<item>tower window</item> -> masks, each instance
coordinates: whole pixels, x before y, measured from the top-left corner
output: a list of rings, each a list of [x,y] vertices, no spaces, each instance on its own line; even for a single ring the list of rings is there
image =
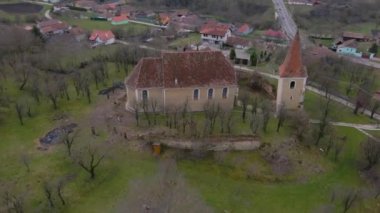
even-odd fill
[[[294,89],[296,84],[295,81],[291,81],[290,85],[290,89]]]
[[[148,99],[148,91],[147,90],[143,90],[142,93],[142,99],[145,103]]]
[[[222,93],[222,98],[225,99],[227,98],[228,90],[228,88],[223,88]]]
[[[212,99],[213,97],[213,93],[214,91],[211,87],[208,91],[208,99]]]
[[[195,89],[193,93],[193,98],[194,100],[198,100],[199,98],[199,89]]]

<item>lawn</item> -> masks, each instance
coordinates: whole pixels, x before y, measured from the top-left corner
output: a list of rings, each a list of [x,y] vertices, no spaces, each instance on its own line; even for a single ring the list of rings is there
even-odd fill
[[[353,123],[364,124],[376,123],[376,121],[371,119],[367,116],[359,114],[357,115],[353,114],[353,109],[348,108],[344,106],[343,105],[333,101],[331,101],[331,112],[329,113],[332,121],[343,122]],[[322,111],[323,107],[326,103],[326,99],[323,97],[314,93],[307,91],[305,97],[305,102],[304,106],[306,111],[309,113],[310,118],[315,119],[319,119],[321,116]]]
[[[175,48],[180,48],[189,45],[193,45],[197,44],[201,41],[200,36],[201,35],[197,33],[193,33],[185,37],[177,39],[169,44],[169,46]]]

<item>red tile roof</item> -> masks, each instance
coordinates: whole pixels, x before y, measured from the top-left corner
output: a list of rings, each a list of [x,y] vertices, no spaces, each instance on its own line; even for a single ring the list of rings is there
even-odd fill
[[[228,31],[230,29],[230,25],[216,22],[217,21],[208,21],[208,22],[204,24],[201,28],[200,33],[203,34],[219,36],[225,36],[225,35]]]
[[[264,35],[269,37],[284,38],[285,38],[284,34],[280,31],[277,31],[270,29],[266,31],[265,31]]]
[[[250,30],[250,26],[248,24],[244,24],[238,28],[237,32],[240,33],[245,33],[249,31]]]
[[[69,30],[70,26],[66,23],[58,20],[52,19],[50,20],[48,20],[40,22],[37,25],[38,28],[42,34],[51,33],[55,31],[64,30]]]
[[[343,37],[348,38],[360,39],[364,39],[365,37],[364,35],[360,33],[350,32],[343,32]]]
[[[240,37],[235,36],[231,36],[227,38],[227,40],[226,44],[232,46],[236,46],[241,45],[239,46],[247,47],[251,45],[253,43],[250,40]]]
[[[108,30],[104,31],[105,30],[94,30],[91,34],[90,38],[88,39],[92,41],[96,41],[98,37],[101,41],[103,41],[104,42],[109,40],[115,38],[114,33],[113,35],[112,31]]]
[[[128,20],[130,18],[126,15],[119,15],[121,16],[116,16],[112,18],[112,22],[120,22]]]
[[[297,32],[295,37],[291,44],[286,57],[282,65],[280,66],[279,71],[280,77],[306,77],[307,75],[305,68],[302,62],[301,49],[301,43],[300,39],[299,32]]]
[[[233,67],[220,51],[190,51],[188,52],[184,52],[162,53],[161,57],[157,58],[145,58],[141,59],[134,69],[132,73],[126,80],[127,86],[134,88],[149,88],[154,87],[175,88],[199,86],[233,85],[237,85],[236,73]]]

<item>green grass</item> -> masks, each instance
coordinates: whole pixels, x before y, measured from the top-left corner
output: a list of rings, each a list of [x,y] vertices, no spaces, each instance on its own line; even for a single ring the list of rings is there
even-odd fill
[[[199,43],[201,39],[200,40],[200,35],[197,33],[192,33],[186,37],[177,39],[169,44],[170,47],[175,47],[175,48],[179,47],[183,47],[187,45],[195,44]]]
[[[331,118],[332,121],[343,122],[363,124],[366,124],[375,123],[375,121],[371,119],[367,116],[359,114],[357,115],[353,114],[353,110],[344,106],[343,105],[333,101],[331,101],[330,106],[331,112],[328,114],[332,117]],[[321,116],[322,110],[327,100],[323,97],[314,93],[307,91],[305,97],[305,103],[304,105],[305,109],[308,113],[311,119],[319,119]]]

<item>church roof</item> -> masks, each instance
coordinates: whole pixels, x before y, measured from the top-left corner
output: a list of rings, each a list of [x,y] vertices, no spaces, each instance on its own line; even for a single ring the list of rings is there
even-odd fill
[[[280,66],[279,71],[280,77],[306,77],[307,73],[302,61],[301,48],[301,43],[299,33],[298,31],[296,35],[292,42],[287,54],[287,55],[282,65]]]

